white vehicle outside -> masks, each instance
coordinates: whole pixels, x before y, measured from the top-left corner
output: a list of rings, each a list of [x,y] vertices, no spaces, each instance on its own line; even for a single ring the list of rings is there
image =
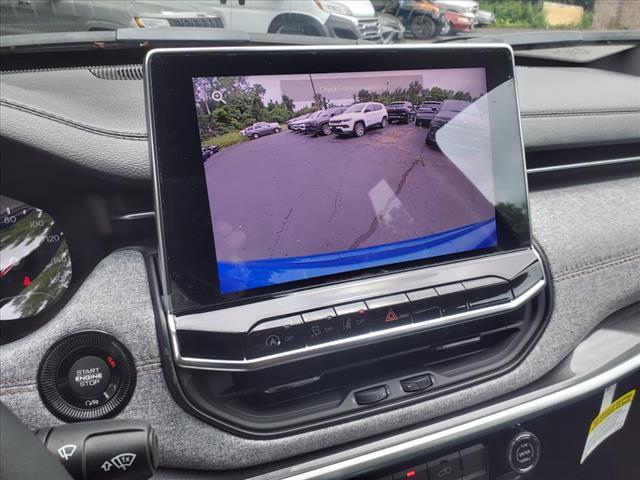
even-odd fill
[[[214,5],[223,13],[227,29],[258,33],[298,34],[353,39],[363,39],[373,41],[380,41],[381,35],[380,25],[370,0],[238,0],[222,2],[217,0]]]
[[[378,126],[382,128],[386,127],[388,123],[388,114],[386,108],[382,103],[374,102],[366,102],[362,103],[357,103],[349,107],[343,114],[337,115],[330,120],[331,131],[339,135],[352,134],[357,137],[363,136],[368,129]]]
[[[117,1],[91,0],[40,0],[36,1],[18,0],[0,0],[0,26],[3,34],[13,34],[64,31],[89,31],[112,30],[127,28],[185,27],[210,28],[226,28],[220,11],[217,7],[220,3],[207,0],[186,0],[178,2],[167,0],[125,0]]]

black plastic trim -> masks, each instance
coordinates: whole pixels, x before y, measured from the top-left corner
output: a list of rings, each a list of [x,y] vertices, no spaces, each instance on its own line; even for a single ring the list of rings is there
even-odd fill
[[[189,399],[180,380],[177,367],[173,360],[173,356],[166,316],[163,308],[157,263],[157,257],[147,254],[146,259],[157,329],[158,341],[162,367],[167,385],[176,402],[186,411],[197,418],[233,434],[249,438],[260,439],[277,438],[338,424],[390,410],[400,408],[404,406],[475,385],[497,377],[510,371],[520,364],[538,341],[548,322],[553,310],[554,292],[551,274],[546,256],[540,245],[533,239],[533,245],[539,255],[547,282],[544,290],[538,295],[544,295],[544,309],[539,327],[531,336],[529,340],[513,361],[501,368],[488,373],[433,392],[429,388],[423,395],[409,396],[390,403],[384,403],[337,417],[277,430],[264,430],[257,424],[252,429],[217,417],[202,410]]]

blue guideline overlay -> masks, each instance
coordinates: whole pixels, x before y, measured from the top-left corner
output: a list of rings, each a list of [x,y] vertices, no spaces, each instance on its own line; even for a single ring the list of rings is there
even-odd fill
[[[497,245],[496,223],[494,218],[489,220],[414,239],[365,248],[315,255],[273,259],[253,260],[242,262],[218,262],[218,271],[221,293],[228,293],[329,275],[388,265],[486,248]]]

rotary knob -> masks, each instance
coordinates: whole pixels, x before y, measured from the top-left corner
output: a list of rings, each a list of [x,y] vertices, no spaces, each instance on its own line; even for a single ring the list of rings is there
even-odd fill
[[[57,417],[67,422],[72,422],[101,419],[114,416],[124,408],[132,396],[136,381],[136,372],[133,357],[126,347],[113,336],[99,331],[81,331],[63,338],[54,344],[43,357],[38,374],[38,387],[41,398],[48,409]]]

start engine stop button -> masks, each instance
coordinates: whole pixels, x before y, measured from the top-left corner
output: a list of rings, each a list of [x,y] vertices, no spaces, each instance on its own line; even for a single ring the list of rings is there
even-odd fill
[[[38,391],[45,405],[52,413],[65,422],[96,420],[115,416],[125,407],[132,396],[136,381],[136,369],[133,357],[127,348],[116,338],[106,333],[92,330],[86,330],[73,333],[56,341],[42,358],[38,372]]]
[[[95,356],[84,356],[73,363],[68,374],[69,385],[75,393],[85,398],[95,397],[100,395],[105,391],[109,384],[111,375],[110,370],[106,363],[101,359]]]
[[[532,432],[521,432],[513,438],[509,446],[507,454],[509,464],[513,471],[522,474],[528,473],[534,469],[538,462],[540,457],[540,443],[537,437]]]

